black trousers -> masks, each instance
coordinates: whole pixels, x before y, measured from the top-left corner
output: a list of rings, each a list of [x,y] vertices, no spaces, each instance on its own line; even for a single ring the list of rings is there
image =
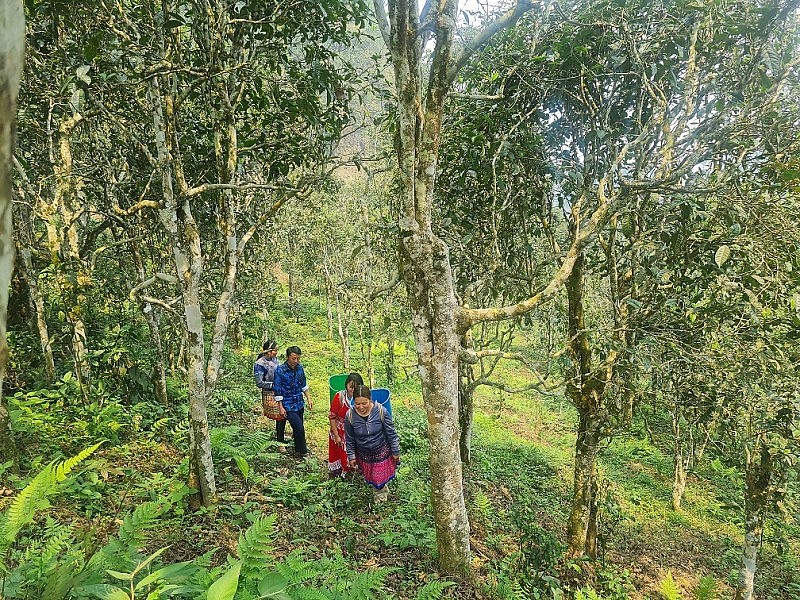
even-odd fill
[[[286,411],[286,419],[292,427],[294,438],[294,449],[297,454],[305,454],[308,452],[303,420],[304,408],[301,408],[296,411]]]

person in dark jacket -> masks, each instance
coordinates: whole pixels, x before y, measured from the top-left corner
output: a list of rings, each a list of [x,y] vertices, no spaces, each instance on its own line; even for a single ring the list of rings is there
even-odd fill
[[[303,420],[305,405],[312,411],[313,405],[303,367],[300,363],[301,351],[298,346],[289,346],[286,351],[286,361],[276,368],[274,383],[275,400],[279,403],[281,413],[291,425],[294,435],[294,447],[295,455],[301,457],[309,455],[307,445]]]
[[[276,422],[276,438],[279,443],[286,443],[285,436],[286,419],[274,397],[274,381],[275,373],[279,364],[277,360],[277,343],[273,340],[267,340],[263,345],[263,352],[259,354],[254,366],[254,378],[256,386],[261,389],[263,414]]]
[[[400,463],[400,442],[391,416],[381,404],[372,401],[370,388],[361,384],[354,389],[354,406],[349,411],[345,420],[345,441],[349,467],[354,470],[357,466],[364,476],[366,482],[374,488],[376,501],[384,501],[387,497],[386,484],[396,476],[396,465]]]

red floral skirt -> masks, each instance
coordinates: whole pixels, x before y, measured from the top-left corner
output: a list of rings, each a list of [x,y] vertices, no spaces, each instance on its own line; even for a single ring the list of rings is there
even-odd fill
[[[328,470],[331,477],[340,475],[344,472],[349,472],[347,455],[345,447],[337,445],[329,431],[329,447]],[[344,419],[336,419],[337,429],[340,439],[345,440]]]

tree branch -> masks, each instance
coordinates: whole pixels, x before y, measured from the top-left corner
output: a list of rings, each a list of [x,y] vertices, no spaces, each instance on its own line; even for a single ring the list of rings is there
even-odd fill
[[[373,290],[369,297],[373,301],[377,296],[387,293],[396,287],[400,281],[400,276],[398,271],[394,271],[391,280],[387,283]]]
[[[278,186],[271,184],[266,184],[248,183],[244,184],[230,183],[205,183],[194,187],[187,189],[183,195],[188,198],[201,194],[208,191],[219,190],[232,190],[236,191],[259,190],[283,191],[293,193],[300,193],[301,190],[287,186]]]
[[[447,78],[448,84],[452,84],[460,70],[477,50],[485,44],[496,34],[503,30],[512,26],[528,11],[534,9],[534,4],[529,0],[517,0],[515,6],[490,24],[484,29],[463,48],[448,69]]]
[[[390,27],[388,18],[383,1],[384,0],[374,0],[373,2],[377,23],[382,37],[387,48],[391,48],[390,39]]]

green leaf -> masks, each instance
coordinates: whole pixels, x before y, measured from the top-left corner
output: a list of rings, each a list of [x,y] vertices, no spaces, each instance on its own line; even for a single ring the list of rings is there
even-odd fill
[[[109,575],[119,580],[124,581],[130,581],[133,577],[133,573],[125,573],[117,571],[111,570],[105,570]]]
[[[208,590],[207,596],[207,600],[232,600],[234,597],[238,588],[239,576],[241,569],[241,561],[236,561],[233,566],[216,581],[212,584]]]
[[[695,594],[697,600],[717,600],[717,585],[715,579],[709,576],[702,576],[698,582],[698,585]]]
[[[108,584],[100,584],[96,585],[92,585],[81,588],[82,593],[87,593],[101,600],[130,600],[129,595],[121,589]]]
[[[76,75],[78,79],[79,79],[87,84],[91,84],[91,78],[87,74],[91,68],[90,65],[83,65],[78,67],[76,71]]]
[[[265,575],[258,584],[258,591],[260,595],[274,597],[274,595],[285,590],[288,586],[288,582],[281,574],[274,572],[270,572]]]
[[[721,245],[717,250],[714,257],[714,260],[718,267],[722,267],[729,259],[731,255],[731,250],[729,246],[725,245]]]
[[[665,577],[662,581],[659,590],[659,592],[665,600],[681,600],[680,590],[674,580],[671,571],[668,571]]]
[[[242,476],[246,481],[249,477],[250,469],[249,464],[245,457],[237,455],[233,457]]]
[[[190,560],[169,565],[154,571],[137,583],[136,590],[137,590],[156,581],[161,580],[168,581],[173,578],[183,575],[191,570],[192,563]]]

